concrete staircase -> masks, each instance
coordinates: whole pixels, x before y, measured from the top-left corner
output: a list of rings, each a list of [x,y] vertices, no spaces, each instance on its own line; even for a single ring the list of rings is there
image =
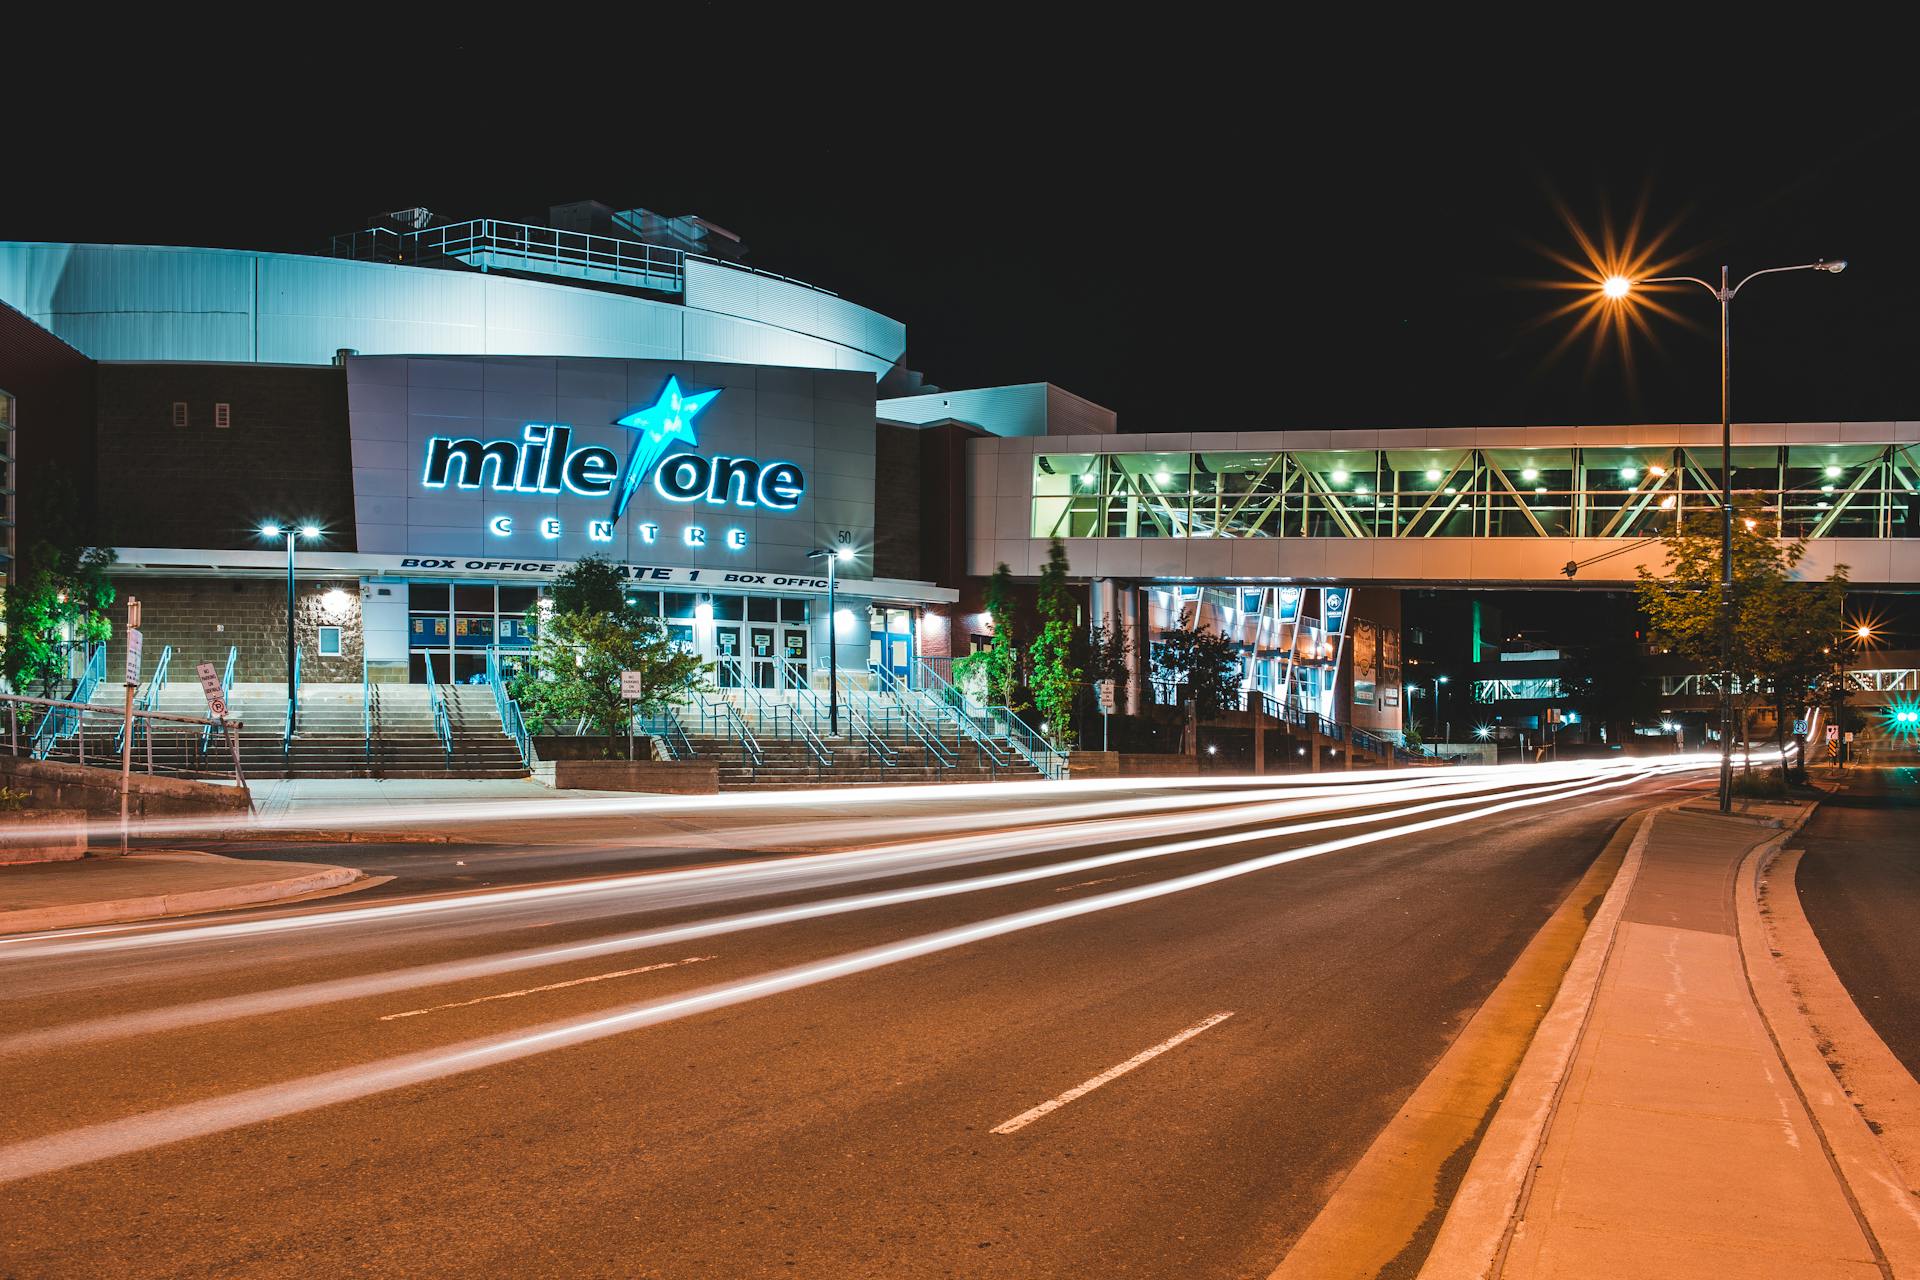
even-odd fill
[[[444,686],[452,740],[451,758],[435,729],[425,685],[372,685],[371,752],[364,718],[361,684],[310,684],[302,687],[297,730],[288,751],[284,733],[286,717],[285,685],[274,683],[236,683],[229,695],[230,716],[241,723],[238,738],[242,768],[248,778],[445,777],[524,777],[527,771],[514,744],[502,729],[490,690],[481,686]],[[155,771],[230,774],[231,750],[216,731],[203,751],[201,726],[159,723],[152,730],[151,753]],[[87,764],[117,762],[118,717],[88,716],[85,750]],[[153,710],[204,717],[207,705],[197,684],[173,684],[162,691]],[[116,687],[97,692],[93,704],[119,711],[122,690]],[[71,738],[62,741],[49,758],[76,761],[80,746]],[[135,742],[134,768],[146,770],[149,743],[144,731]]]
[[[930,705],[919,705],[922,695],[907,693],[902,701],[944,751],[945,760],[910,729],[901,705],[888,697],[853,693],[849,704],[864,717],[885,752],[855,733],[844,707],[840,734],[834,736],[822,706],[811,699],[764,690],[757,699],[734,689],[708,694],[705,700],[731,702],[756,739],[762,759],[756,764],[734,733],[721,731],[721,720],[709,716],[703,725],[697,707],[679,712],[697,758],[717,762],[721,791],[762,790],[1038,780],[1044,776],[1003,741],[998,746],[1000,766]],[[820,762],[793,722],[796,718],[813,729],[830,760]]]

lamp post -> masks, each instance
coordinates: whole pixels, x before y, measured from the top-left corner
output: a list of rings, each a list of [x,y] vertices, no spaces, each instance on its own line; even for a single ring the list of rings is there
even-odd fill
[[[1446,736],[1442,731],[1442,716],[1440,702],[1440,686],[1448,683],[1450,678],[1444,675],[1436,675],[1433,679],[1434,736],[1437,741],[1444,741]]]
[[[827,644],[829,656],[829,709],[831,732],[838,735],[837,660],[836,642],[837,634],[836,584],[836,568],[838,562],[850,562],[853,557],[852,548],[843,544],[833,548],[815,549],[807,553],[807,559],[824,559],[827,567]]]
[[[1732,690],[1732,641],[1734,622],[1734,579],[1732,545],[1732,501],[1730,399],[1730,304],[1742,287],[1762,275],[1808,270],[1837,274],[1846,268],[1846,260],[1821,260],[1810,263],[1754,271],[1730,287],[1728,268],[1722,265],[1719,286],[1697,277],[1679,276],[1635,279],[1615,274],[1603,280],[1602,291],[1609,299],[1624,300],[1635,287],[1647,284],[1695,284],[1709,291],[1720,303],[1720,358],[1722,417],[1721,502],[1722,514],[1721,647],[1722,656],[1720,721],[1721,757],[1718,805],[1722,814],[1731,812],[1733,694]]]
[[[284,537],[287,556],[287,580],[286,674],[289,734],[297,728],[297,707],[295,699],[295,552],[296,536],[310,540],[317,538],[321,532],[318,527],[310,523],[297,526],[282,526],[276,522],[268,522],[261,527],[261,537],[271,540]]]

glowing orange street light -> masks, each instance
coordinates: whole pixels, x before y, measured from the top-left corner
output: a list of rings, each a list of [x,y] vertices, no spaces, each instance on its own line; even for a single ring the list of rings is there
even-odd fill
[[[1714,296],[1720,307],[1720,359],[1722,415],[1720,498],[1722,537],[1721,608],[1722,654],[1721,741],[1722,754],[1719,787],[1719,811],[1726,814],[1731,809],[1733,708],[1732,704],[1731,649],[1735,587],[1733,564],[1733,500],[1731,454],[1729,307],[1740,289],[1761,275],[1807,270],[1837,275],[1846,268],[1846,260],[1824,260],[1753,272],[1736,283],[1730,283],[1728,269],[1723,265],[1718,286],[1707,280],[1689,276],[1653,276],[1637,278],[1617,270],[1600,280],[1600,291],[1608,300],[1623,301],[1640,285],[1698,285]],[[1672,497],[1660,504],[1667,508]]]

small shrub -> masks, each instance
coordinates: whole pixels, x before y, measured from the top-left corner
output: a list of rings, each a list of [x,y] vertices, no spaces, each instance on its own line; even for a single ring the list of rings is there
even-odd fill
[[[1736,797],[1755,799],[1787,799],[1787,789],[1782,770],[1776,767],[1768,769],[1758,769],[1751,772],[1736,771],[1732,779],[1731,794]]]
[[[15,811],[26,808],[32,797],[31,791],[17,790],[0,784],[0,812]]]

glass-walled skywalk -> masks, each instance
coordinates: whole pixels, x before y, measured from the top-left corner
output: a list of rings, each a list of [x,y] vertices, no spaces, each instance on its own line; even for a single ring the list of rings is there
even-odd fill
[[[1645,538],[1665,533],[1686,515],[1719,510],[1719,447],[1613,446],[1593,448],[1440,448],[1297,451],[1038,453],[1033,459],[1032,538]],[[1738,446],[1731,453],[1736,503],[1753,500],[1776,538],[1920,538],[1920,446],[1909,444]]]

